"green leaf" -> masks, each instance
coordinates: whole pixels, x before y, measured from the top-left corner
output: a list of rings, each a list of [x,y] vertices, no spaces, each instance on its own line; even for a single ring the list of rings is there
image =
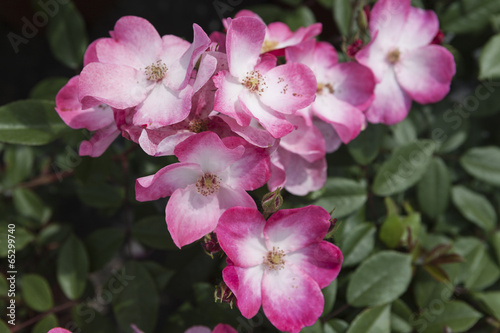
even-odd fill
[[[31,333],[46,333],[51,329],[59,326],[59,324],[57,318],[54,314],[50,314],[46,316],[35,325],[32,330]]]
[[[354,212],[364,205],[367,199],[366,185],[362,182],[357,182],[353,180],[344,178],[328,178],[326,182],[322,196],[312,204],[321,206],[328,211],[335,209],[333,216],[339,218],[346,216]],[[315,198],[313,193],[312,198]]]
[[[0,296],[4,296],[7,297],[9,287],[9,283],[7,282],[6,277],[2,274],[0,272]]]
[[[294,31],[301,27],[305,27],[315,23],[316,21],[313,12],[309,8],[305,6],[301,6],[292,12],[288,13],[284,18],[283,22],[289,26],[292,31]]]
[[[449,301],[445,302],[440,302],[429,309],[420,317],[420,321],[423,321],[423,330],[421,326],[417,331],[424,333],[442,333],[444,328],[448,327],[455,333],[465,332],[475,324],[482,316],[482,315],[464,302],[460,301]]]
[[[38,145],[44,145],[54,140],[63,131],[68,129],[67,125],[61,120],[54,108],[55,106],[53,102],[38,100],[26,100],[24,101],[18,101],[7,104],[0,107],[0,141],[15,144]]]
[[[439,282],[433,278],[426,272],[422,270],[418,270],[416,275],[414,279],[413,288],[413,293],[415,297],[416,304],[423,309],[428,308],[433,301],[437,299],[443,302],[447,302],[453,294],[454,290],[454,286],[452,284]]]
[[[440,18],[442,29],[447,33],[451,32],[456,33],[462,33],[477,32],[488,26],[489,22],[489,17],[493,14],[500,12],[500,3],[496,0],[463,0],[454,2],[449,6],[444,14]]]
[[[115,254],[120,248],[125,238],[125,230],[118,228],[103,228],[95,231],[86,238],[85,243],[89,255],[90,263],[90,271],[92,272],[99,269],[112,259]]]
[[[160,291],[164,289],[167,285],[175,273],[175,271],[164,267],[152,261],[146,261],[142,263],[148,271],[151,277],[155,280],[157,288]]]
[[[379,238],[386,246],[390,248],[394,248],[398,246],[405,231],[405,227],[400,217],[396,215],[391,215],[386,218],[381,227],[379,233]]]
[[[10,329],[1,318],[0,320],[0,332],[4,332],[6,333],[10,332]]]
[[[40,312],[47,311],[53,307],[53,299],[51,290],[47,280],[43,277],[37,274],[26,274],[22,276],[21,287],[21,291],[22,297],[28,307],[29,307],[36,311]]]
[[[485,45],[482,50],[479,60],[479,79],[498,78],[500,77],[500,34],[497,34],[490,39]]]
[[[376,227],[371,223],[362,223],[353,228],[347,235],[342,244],[341,249],[344,256],[343,266],[348,267],[356,264],[360,262],[370,254],[374,248]]]
[[[70,226],[65,224],[54,224],[56,223],[48,225],[39,232],[37,236],[37,243],[44,246],[52,243],[56,243],[61,242],[67,238],[71,234],[72,230]]]
[[[335,280],[330,283],[330,285],[322,289],[322,292],[324,296],[325,302],[324,308],[322,316],[325,316],[329,314],[332,310],[335,303],[337,292],[338,281],[336,280]]]
[[[348,330],[347,333],[390,333],[390,328],[391,324],[390,317],[390,305],[383,305],[365,310],[355,317]]]
[[[67,66],[73,69],[79,68],[83,62],[83,56],[88,45],[88,42],[83,18],[72,2],[60,6],[56,14],[49,22],[47,29],[47,36],[52,52],[57,59]]]
[[[361,132],[358,136],[347,145],[350,154],[356,162],[362,165],[366,165],[373,161],[377,156],[384,136],[385,128],[383,125],[369,124],[366,129]]]
[[[434,153],[436,146],[434,142],[430,140],[421,140],[398,147],[394,151],[390,157],[379,169],[375,177],[373,185],[373,192],[380,196],[386,196],[401,192],[407,189],[417,183],[426,171],[430,163],[432,154]]]
[[[75,329],[81,329],[81,333],[106,333],[113,332],[117,331],[116,325],[111,323],[110,319],[108,317],[101,314],[95,309],[91,307],[86,303],[81,303],[73,307],[72,315],[75,322],[76,327],[72,326],[75,330],[72,332],[79,332]]]
[[[451,186],[451,178],[448,170],[442,159],[438,157],[434,157],[431,162],[427,171],[417,185],[417,195],[419,204],[422,211],[432,218],[435,219],[441,214],[445,212],[448,205]]]
[[[134,238],[140,242],[148,246],[155,248],[167,250],[168,249],[178,249],[173,242],[169,233],[167,227],[164,216],[157,215],[159,216],[152,216],[144,218],[132,226],[131,231],[133,239]]]
[[[408,333],[412,332],[412,327],[408,321],[412,315],[412,311],[402,300],[398,299],[392,303],[391,310],[391,332],[400,333]]]
[[[102,182],[91,181],[91,182],[82,184],[76,187],[78,196],[86,205],[97,208],[111,208],[111,209],[120,207],[123,201],[125,193],[122,187],[115,186]]]
[[[396,124],[391,126],[390,128],[393,133],[394,141],[399,145],[403,145],[408,144],[417,140],[417,131],[415,126],[409,117],[404,119],[404,120]]]
[[[323,333],[323,330],[321,322],[319,320],[315,322],[315,324],[311,326],[305,327],[299,332],[301,333]]]
[[[325,333],[342,333],[346,332],[349,326],[349,325],[346,321],[339,319],[333,319],[328,321],[325,325]]]
[[[467,151],[460,159],[460,164],[469,174],[478,179],[493,185],[500,186],[500,148],[492,146],[488,147],[483,147],[473,148]]]
[[[393,251],[382,251],[373,255],[361,263],[352,276],[347,287],[347,302],[352,305],[358,307],[379,305],[393,301],[405,292],[411,280],[412,269],[411,266],[411,256]]]
[[[30,99],[40,99],[45,100],[54,101],[56,96],[59,91],[68,81],[68,79],[63,77],[49,77],[37,83],[37,84],[31,91],[29,95]]]
[[[486,231],[490,231],[495,226],[497,217],[493,207],[486,197],[471,190],[461,185],[457,185],[452,188],[452,200],[455,206],[462,215],[467,219]]]
[[[348,36],[350,32],[350,21],[352,14],[352,9],[351,4],[349,0],[333,0],[333,15],[340,31],[343,36]]]
[[[491,242],[496,254],[498,264],[499,262],[500,264],[500,231],[496,231],[491,238]]]
[[[13,186],[28,178],[31,174],[33,170],[34,158],[34,153],[32,147],[22,146],[8,146],[4,153],[4,157],[5,171],[3,179],[3,186],[8,188]]]
[[[124,332],[132,332],[129,324],[134,323],[138,327],[145,332],[151,332],[155,329],[158,314],[159,302],[159,295],[154,282],[147,270],[142,264],[134,261],[130,261],[125,264],[124,268],[127,275],[133,277],[133,280],[124,287],[122,291],[114,295],[112,302],[113,310],[119,325]]]
[[[66,241],[60,249],[57,261],[57,279],[62,290],[67,297],[72,300],[78,299],[84,292],[87,280],[87,276],[89,269],[88,255],[82,241],[72,234]]]
[[[13,199],[14,205],[19,214],[37,221],[42,225],[46,223],[50,218],[52,214],[52,210],[44,204],[44,203],[36,193],[29,189],[23,188],[18,188],[13,191]]]
[[[500,320],[500,291],[490,291],[492,292],[477,293],[473,293],[473,298],[477,299],[483,303],[486,307],[488,312],[489,313],[494,316],[497,320]]]
[[[15,248],[16,252],[18,252],[25,248],[29,244],[34,240],[33,234],[24,228],[16,226],[14,233],[15,239]],[[5,240],[5,244],[7,244],[7,225],[0,224],[4,229],[0,231],[0,237]],[[0,245],[0,257],[7,257],[8,249],[7,245],[3,246],[3,242],[1,247]]]

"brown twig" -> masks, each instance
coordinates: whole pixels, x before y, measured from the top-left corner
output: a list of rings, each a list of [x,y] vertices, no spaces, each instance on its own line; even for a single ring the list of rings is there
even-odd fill
[[[11,330],[12,333],[19,331],[36,323],[42,319],[49,314],[60,312],[67,309],[74,305],[78,304],[78,302],[76,301],[71,301],[55,307],[45,312],[34,317],[19,325],[14,326]]]
[[[45,174],[41,175],[38,177],[29,181],[16,185],[15,188],[34,188],[40,186],[49,184],[59,180],[59,181],[74,174],[74,170],[66,170],[68,171],[57,172],[59,173]]]

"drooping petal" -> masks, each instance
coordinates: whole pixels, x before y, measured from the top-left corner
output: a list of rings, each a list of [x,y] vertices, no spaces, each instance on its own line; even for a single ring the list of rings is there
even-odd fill
[[[180,143],[189,137],[195,135],[195,133],[188,131],[179,131],[172,135],[165,138],[157,145],[155,155],[153,156],[163,156],[174,155],[175,147]]]
[[[441,46],[437,45],[431,45],[405,52],[400,61],[395,67],[397,80],[404,90],[417,102],[423,104],[434,103],[439,101],[447,95],[450,89],[450,84],[455,72],[455,64],[453,56],[448,50]]]
[[[276,141],[276,139],[270,135],[270,133],[261,127],[255,119],[252,120],[249,126],[241,126],[232,118],[225,115],[219,115],[218,117],[224,121],[231,129],[235,133],[242,137],[248,142],[258,147],[264,148],[268,148],[274,145]]]
[[[283,114],[275,111],[260,101],[257,95],[249,91],[243,91],[239,98],[241,106],[248,114],[252,114],[267,131],[275,138],[279,138],[288,134],[294,130],[294,126],[287,120]]]
[[[278,247],[286,253],[292,252],[308,246],[313,243],[321,241],[326,234],[330,225],[329,221],[330,217],[329,213],[321,207],[317,206],[307,206],[302,208],[281,210],[272,215],[268,220],[264,229],[264,233],[267,248]]]
[[[64,122],[73,129],[85,128],[91,131],[94,131],[105,127],[114,122],[114,116],[113,111],[108,105],[99,105],[86,109],[82,109],[82,106],[78,99],[78,85],[79,77],[75,76],[69,80],[67,84],[60,90],[56,96],[56,110]]]
[[[270,176],[270,161],[269,156],[266,150],[249,145],[245,140],[237,137],[228,137],[223,140],[224,144],[229,148],[233,148],[241,145],[245,146],[245,152],[240,159],[228,167],[224,175],[224,182],[232,188],[240,188],[248,191],[257,189],[265,184],[268,180]]]
[[[257,314],[262,302],[261,288],[264,271],[263,265],[259,265],[245,268],[230,265],[223,269],[222,275],[225,283],[235,295],[237,299],[237,305],[242,315],[246,318],[251,318]]]
[[[228,58],[228,62],[230,73],[238,78],[242,78],[249,72],[253,70],[258,61],[261,49],[265,36],[266,27],[262,20],[252,17],[243,16],[232,20],[227,32],[226,43],[226,47]]]
[[[225,169],[231,164],[241,158],[245,150],[243,146],[236,147],[232,149],[227,148],[219,137],[214,132],[202,132],[188,138],[179,144],[174,151],[180,162],[189,162],[199,164],[204,173],[212,173],[216,174]]]
[[[373,73],[369,68],[354,62],[345,62],[332,67],[329,72],[329,76],[333,83],[334,93],[335,97],[352,105],[361,110],[365,110],[371,103],[374,97],[375,79]]]
[[[325,142],[326,153],[331,153],[337,150],[341,146],[342,142],[340,138],[334,128],[329,124],[317,118],[312,121],[318,129],[322,132]],[[362,128],[366,127],[366,119],[365,122],[365,126]]]
[[[263,233],[264,227],[266,222],[261,213],[255,208],[235,207],[227,210],[221,215],[216,231],[218,240],[221,247],[229,258],[236,266],[245,267],[250,267],[262,264],[268,251],[264,242]]]
[[[322,242],[312,244],[309,246],[286,255],[286,264],[292,264],[314,279],[318,284],[321,289],[329,285],[338,275],[340,271],[343,258],[342,253],[338,247],[333,244],[326,241],[320,241]]]
[[[227,71],[221,71],[212,78],[217,89],[215,93],[215,99],[213,109],[216,111],[226,115],[235,119],[238,124],[239,125],[244,127],[249,125],[251,117],[245,112],[243,110],[240,104],[238,97],[245,87],[233,76]]]
[[[381,0],[376,2],[371,12],[369,26],[370,24],[370,31],[372,38],[377,31],[381,42],[386,45],[396,46],[399,40],[407,21],[410,9],[410,0]]]
[[[322,42],[317,42],[314,40],[309,40],[288,48],[285,50],[287,61],[301,63],[306,65],[311,68],[317,77],[318,81],[321,81],[320,78],[323,74],[324,70],[333,66],[338,63],[338,56],[336,50],[330,43]]]
[[[133,121],[136,126],[154,129],[180,122],[188,117],[191,107],[192,87],[188,86],[184,89],[180,91],[171,89],[160,83],[157,83],[142,103],[137,106]]]
[[[214,329],[212,332],[213,333],[237,333],[237,331],[235,329],[228,325],[224,324],[218,324]]]
[[[217,196],[218,198],[220,211],[221,213],[233,207],[240,207],[257,208],[254,199],[244,190],[240,188],[232,188],[226,185],[227,184],[222,184],[219,189]]]
[[[120,130],[116,126],[114,122],[106,127],[100,129],[96,131],[90,140],[86,141],[82,141],[79,150],[79,156],[86,156],[97,157],[103,154],[104,152],[118,136],[120,134]]]
[[[439,31],[439,22],[437,16],[433,10],[425,10],[420,8],[410,7],[410,9],[406,24],[399,40],[399,45],[403,50],[416,48],[429,45]]]
[[[211,79],[217,67],[218,59],[213,55],[218,54],[218,52],[214,52],[211,54],[207,52],[201,58],[201,59],[198,71],[196,73],[196,78],[193,84],[193,91],[196,92],[200,90],[207,82],[207,81]]]
[[[79,82],[79,98],[82,104],[82,108],[85,109],[95,105],[95,99],[117,109],[124,109],[134,107],[143,101],[146,97],[149,90],[148,83],[144,81],[144,75],[131,67],[111,64],[105,64],[93,62],[87,65],[81,72]]]
[[[85,52],[83,62],[84,66],[92,62],[99,62],[98,56],[97,55],[96,46],[99,41],[106,38],[99,38],[91,43],[87,48],[87,50]]]
[[[291,116],[287,118],[292,124],[296,126],[295,130],[282,138],[281,137],[280,146],[288,151],[301,156],[303,158],[309,162],[313,162],[324,157],[325,155],[325,144],[321,132],[312,124],[308,126],[305,119],[299,116]]]
[[[125,16],[120,18],[115,25],[113,33],[114,39],[123,44],[128,48],[136,53],[141,59],[144,64],[149,64],[155,62],[160,53],[162,44],[160,36],[152,24],[146,20],[142,18],[134,16]]]
[[[220,215],[219,203],[216,195],[209,195],[205,196],[197,192],[195,184],[192,184],[183,189],[177,189],[172,195],[167,203],[166,210],[166,220],[169,231],[175,244],[180,248],[201,238],[215,229]]]
[[[402,121],[407,115],[411,106],[411,98],[400,86],[396,78],[394,71],[392,69],[387,71],[382,81],[375,86],[375,98],[372,103],[372,104],[365,113],[367,120],[372,123],[383,123],[387,125],[391,125]]]
[[[298,333],[303,327],[313,325],[320,316],[323,310],[324,302],[324,298],[320,288],[316,282],[306,274],[292,265],[288,265],[285,261],[285,269],[275,270],[266,270],[262,279],[262,303],[264,312],[273,325],[281,331],[294,333]]]
[[[260,99],[263,103],[278,112],[289,114],[293,114],[298,110],[306,107],[314,101],[317,87],[316,79],[314,73],[305,65],[297,63],[291,63],[275,67],[265,74],[265,80],[267,86],[261,94]]]
[[[348,143],[358,135],[363,127],[365,122],[365,114],[352,105],[337,98],[335,94],[323,94],[318,96],[312,107],[316,116],[332,125],[343,142]]]
[[[159,170],[156,174],[140,178],[137,178],[135,187],[136,195],[136,200],[141,201],[149,201],[173,195],[174,190],[186,188],[188,185],[196,183],[199,177],[203,175],[203,174],[199,165],[192,163],[174,163],[176,164],[171,164]]]

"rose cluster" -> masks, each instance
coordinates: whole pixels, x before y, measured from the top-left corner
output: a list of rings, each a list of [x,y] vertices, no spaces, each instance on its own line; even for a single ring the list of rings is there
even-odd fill
[[[312,206],[296,209],[278,211],[266,221],[248,192],[267,185],[270,191],[282,188],[295,195],[303,195],[323,187],[326,180],[326,154],[351,141],[367,126],[367,122],[393,124],[405,119],[413,99],[419,103],[437,102],[447,94],[455,68],[452,55],[443,47],[432,42],[440,30],[435,12],[411,7],[410,0],[380,0],[374,5],[369,22],[371,41],[364,47],[357,41],[358,51],[349,62],[339,62],[337,53],[332,45],[315,39],[322,31],[319,23],[292,32],[285,23],[277,22],[266,25],[257,14],[245,10],[223,21],[226,33],[214,32],[209,36],[195,23],[192,43],[172,35],[161,36],[149,22],[139,17],[129,16],[119,19],[109,37],[95,40],[85,52],[83,70],[60,90],[56,98],[56,111],[71,128],[84,128],[95,132],[90,140],[81,143],[79,154],[96,157],[101,155],[119,134],[140,145],[144,152],[152,156],[176,155],[179,162],[165,166],[155,174],[136,179],[136,197],[140,202],[170,197],[165,210],[168,229],[175,244],[180,248],[214,231],[229,262],[223,273],[224,280],[237,299],[236,304],[245,317],[254,317],[262,304],[266,316],[278,329],[294,332],[314,323],[321,314],[323,306],[322,289],[338,276],[343,256],[336,246],[323,240],[330,226],[330,215],[322,208]]]

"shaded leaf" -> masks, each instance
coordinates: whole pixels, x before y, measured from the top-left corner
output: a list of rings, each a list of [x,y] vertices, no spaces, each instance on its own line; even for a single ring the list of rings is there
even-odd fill
[[[500,57],[500,34],[497,34],[490,39],[485,45],[482,50],[479,60],[479,69],[480,67],[479,75],[479,79],[500,78],[500,63],[498,60]]]
[[[91,272],[101,268],[113,257],[120,248],[125,238],[125,230],[118,228],[103,228],[95,231],[86,238],[85,243],[88,252],[90,263],[90,270]]]
[[[322,316],[325,316],[329,314],[332,310],[335,303],[337,292],[338,281],[336,280],[335,280],[330,283],[330,285],[322,289],[322,292],[324,296],[325,302],[325,303]]]
[[[27,305],[34,310],[40,312],[47,311],[53,307],[53,299],[51,290],[49,284],[45,278],[40,275],[36,274],[26,274],[22,276],[21,287],[21,291],[23,299]]]
[[[45,224],[50,218],[52,214],[51,208],[47,207],[45,203],[41,199],[35,192],[29,189],[23,188],[18,188],[13,191],[13,199],[14,205],[19,214],[37,221],[41,224]]]
[[[355,317],[346,333],[390,333],[390,328],[391,324],[390,317],[390,305],[382,305],[377,307],[376,307],[365,310]]]
[[[31,332],[34,333],[46,333],[51,329],[59,326],[57,318],[54,314],[50,314],[46,316],[36,324],[33,328]]]
[[[493,185],[500,186],[500,148],[491,146],[489,147],[480,147],[469,149],[460,159],[461,166],[470,174],[474,177],[485,182]]]
[[[500,2],[493,0],[464,0],[462,1],[454,2],[449,6],[444,14],[440,18],[442,29],[446,32],[462,33],[477,32],[488,26],[489,22],[488,18],[492,14],[500,12]]]
[[[349,0],[333,0],[333,15],[338,28],[343,36],[346,37],[350,34],[350,20],[351,16],[352,8],[351,4]]]
[[[322,206],[324,208],[328,211],[335,209],[333,216],[337,218],[341,218],[354,212],[364,205],[367,199],[366,185],[361,182],[357,182],[353,180],[344,178],[328,178],[321,197],[313,202],[314,205]],[[315,198],[313,193],[311,198]]]
[[[366,165],[373,161],[377,157],[380,147],[382,143],[383,137],[385,130],[385,126],[378,124],[369,124],[365,130],[364,130],[354,139],[347,145],[349,153],[354,159],[358,163],[362,165]]]
[[[462,215],[467,219],[486,231],[490,231],[495,226],[497,217],[493,207],[486,197],[466,188],[465,186],[457,185],[452,188],[452,200],[455,206]]]
[[[11,146],[6,148],[4,154],[5,174],[4,172],[3,183],[4,187],[11,187],[28,178],[31,174],[33,170],[34,158],[34,153],[32,147],[22,146]]]
[[[144,218],[132,226],[131,232],[133,238],[146,245],[154,248],[163,249],[178,249],[173,242],[169,233],[167,227],[164,216],[157,215],[159,216],[152,216]]]
[[[474,292],[473,297],[477,299],[481,302],[486,306],[488,312],[492,315],[498,320],[500,320],[500,291],[492,291],[490,292],[479,293],[475,293]]]
[[[49,77],[37,83],[37,84],[30,92],[29,98],[34,99],[41,99],[45,100],[54,101],[57,94],[62,87],[68,82],[68,78],[60,77]]]
[[[442,159],[438,157],[434,157],[431,161],[429,167],[426,172],[418,183],[417,188],[417,193],[419,205],[422,211],[432,218],[437,218],[440,214],[444,213],[448,205],[451,186],[451,178],[448,170]]]
[[[437,306],[434,308],[426,309],[427,311],[420,318],[425,321],[425,329],[419,331],[426,333],[442,333],[445,327],[449,327],[455,333],[465,332],[475,324],[482,316],[482,315],[464,302],[460,301],[448,301],[439,303],[440,312],[436,313]]]
[[[343,266],[347,267],[359,263],[371,253],[374,247],[375,241],[375,235],[376,229],[374,225],[370,223],[363,223],[358,225],[347,234],[342,244],[341,250],[344,256]]]
[[[67,297],[72,300],[78,299],[84,292],[87,280],[87,276],[89,269],[88,255],[82,241],[72,234],[65,242],[59,251],[57,262],[57,279],[62,290]]]

